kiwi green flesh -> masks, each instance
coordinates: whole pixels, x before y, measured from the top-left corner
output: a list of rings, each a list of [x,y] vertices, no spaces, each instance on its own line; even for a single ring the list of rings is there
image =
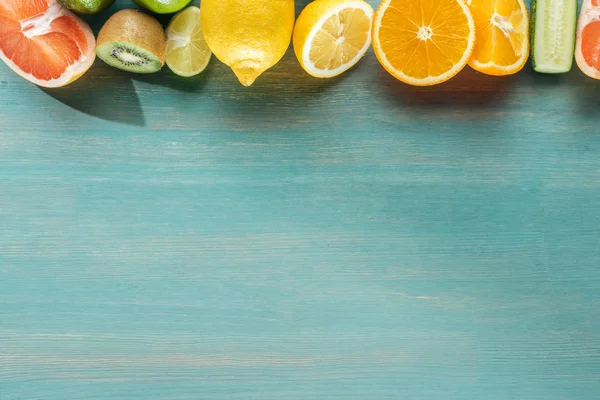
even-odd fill
[[[159,58],[150,52],[140,47],[126,42],[117,41],[113,42],[107,42],[97,46],[96,53],[98,57],[111,66],[125,71],[144,74],[145,73],[153,73],[159,71],[163,65]]]

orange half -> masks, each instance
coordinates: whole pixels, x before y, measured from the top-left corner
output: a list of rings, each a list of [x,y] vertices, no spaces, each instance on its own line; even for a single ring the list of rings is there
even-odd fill
[[[375,54],[382,65],[391,75],[403,82],[418,86],[427,86],[441,83],[453,77],[465,67],[473,51],[475,40],[475,25],[468,6],[461,0],[384,0],[378,9],[375,17],[372,36]]]
[[[63,86],[75,80],[88,70],[95,58],[95,40],[92,32],[88,25],[69,11],[55,0],[1,0],[0,5],[0,58],[15,72],[26,79],[40,86],[49,87]]]
[[[475,21],[477,40],[469,65],[474,69],[485,74],[500,76],[514,74],[522,69],[529,57],[529,19],[526,4],[521,0],[471,0],[469,4]]]

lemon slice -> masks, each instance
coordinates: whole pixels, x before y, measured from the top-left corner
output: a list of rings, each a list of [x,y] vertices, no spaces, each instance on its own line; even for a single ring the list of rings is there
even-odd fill
[[[365,54],[371,44],[371,29],[374,13],[372,7],[364,0],[316,0],[308,5],[301,13],[296,23],[293,36],[294,50],[301,65],[307,73],[318,78],[329,78],[339,75],[354,66]]]
[[[166,59],[166,63],[171,70],[178,75],[185,77],[191,77],[199,74],[205,69],[209,62],[212,54],[205,40],[200,19],[200,8],[191,6],[176,14],[171,21],[167,29]]]

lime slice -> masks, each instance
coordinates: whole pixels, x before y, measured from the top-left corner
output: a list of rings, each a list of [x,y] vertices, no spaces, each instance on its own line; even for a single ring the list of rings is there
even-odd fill
[[[171,70],[178,75],[185,77],[191,77],[199,74],[205,69],[209,62],[212,54],[205,40],[200,19],[200,8],[191,6],[177,14],[171,21],[167,29],[166,63]]]

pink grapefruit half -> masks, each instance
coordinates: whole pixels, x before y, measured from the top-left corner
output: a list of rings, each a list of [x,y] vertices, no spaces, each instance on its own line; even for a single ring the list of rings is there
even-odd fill
[[[72,82],[84,74],[91,66],[95,58],[95,39],[89,25],[69,11],[56,0],[0,0],[0,58],[16,73],[39,86],[48,87],[60,87]]]

